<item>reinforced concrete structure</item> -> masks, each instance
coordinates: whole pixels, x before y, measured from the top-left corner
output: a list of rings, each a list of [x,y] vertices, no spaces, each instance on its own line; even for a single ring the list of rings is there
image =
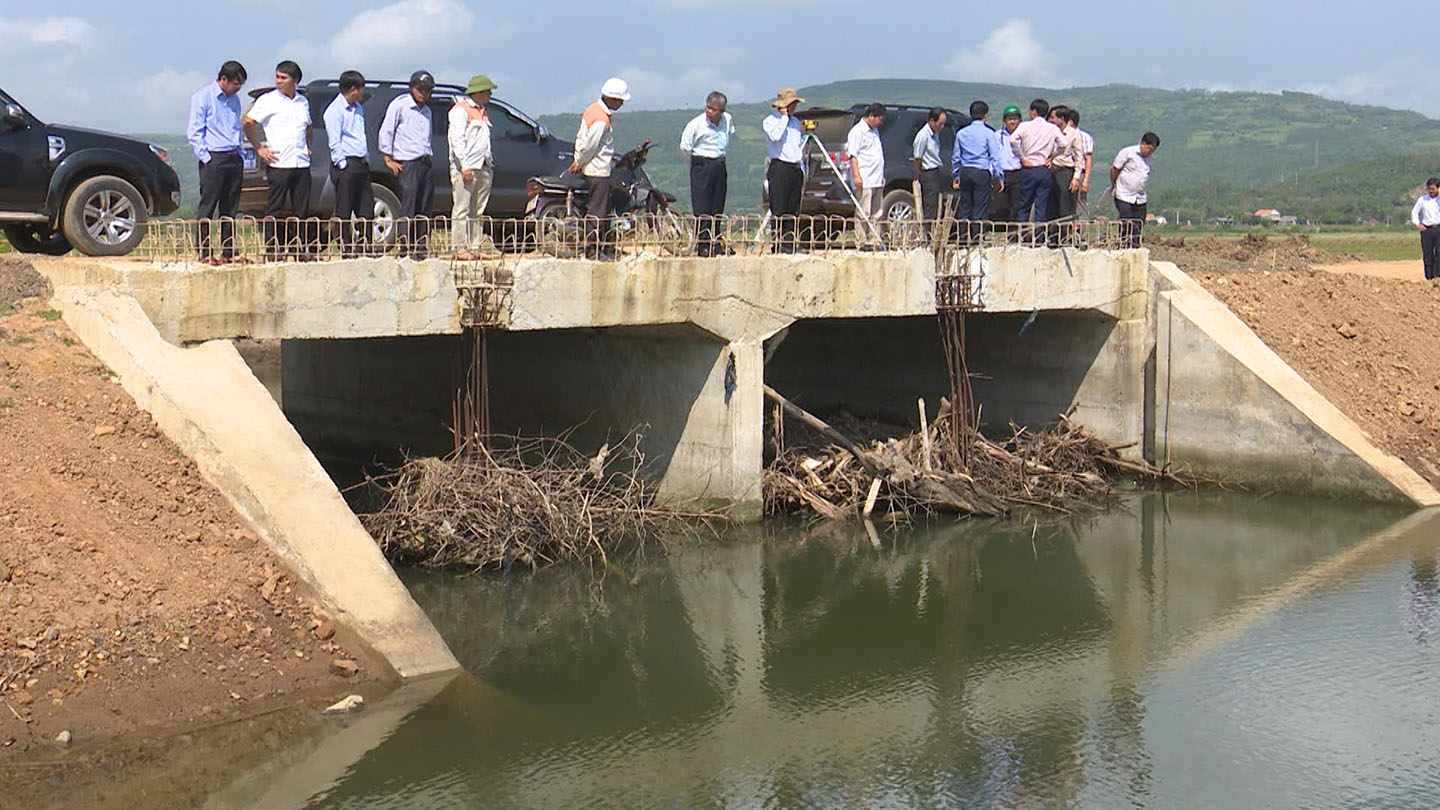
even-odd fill
[[[929,251],[672,258],[641,253],[618,262],[524,258],[489,267],[391,258],[222,268],[71,259],[39,263],[57,286],[100,285],[132,295],[163,337],[177,345],[236,337],[281,339],[283,411],[312,449],[363,460],[396,452],[443,453],[451,446],[450,409],[467,303],[456,274],[486,286],[492,430],[509,433],[566,432],[583,451],[640,427],[652,475],[666,498],[724,505],[741,517],[758,517],[766,409],[761,386],[769,384],[805,408],[914,422],[916,396],[935,406],[949,387],[935,314],[935,263]],[[1252,487],[1440,505],[1440,493],[1402,463],[1375,448],[1358,428],[1295,374],[1222,305],[1172,265],[1150,263],[1147,250],[1057,250],[1009,246],[961,254],[978,278],[975,312],[966,318],[970,368],[983,425],[1040,425],[1064,413],[1130,454]]]

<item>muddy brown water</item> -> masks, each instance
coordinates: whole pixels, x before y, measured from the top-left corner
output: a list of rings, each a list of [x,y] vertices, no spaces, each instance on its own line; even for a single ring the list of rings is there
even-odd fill
[[[1302,499],[1190,493],[1133,495],[1108,515],[1039,525],[981,522],[881,533],[879,547],[858,527],[817,529],[775,524],[733,531],[719,542],[679,543],[629,567],[631,584],[567,567],[505,578],[406,573],[407,582],[471,674],[408,685],[341,720],[303,711],[189,735],[187,744],[107,761],[123,791],[72,790],[56,763],[25,781],[24,806],[347,808],[558,807],[1295,807],[1440,806],[1440,515]]]

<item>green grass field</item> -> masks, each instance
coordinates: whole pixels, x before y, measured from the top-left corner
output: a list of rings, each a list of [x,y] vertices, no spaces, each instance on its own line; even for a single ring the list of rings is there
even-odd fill
[[[1341,256],[1351,256],[1363,261],[1388,261],[1417,260],[1419,256],[1419,240],[1414,230],[1393,228],[1367,228],[1359,226],[1328,226],[1321,230],[1298,228],[1241,228],[1221,229],[1196,227],[1155,229],[1154,235],[1161,238],[1174,237],[1212,237],[1224,240],[1238,240],[1247,235],[1255,234],[1283,240],[1292,236],[1305,236],[1314,248]]]
[[[1419,239],[1415,232],[1405,231],[1383,230],[1384,231],[1320,233],[1309,236],[1311,245],[1322,250],[1341,255],[1355,255],[1371,261],[1388,261],[1419,259]]]

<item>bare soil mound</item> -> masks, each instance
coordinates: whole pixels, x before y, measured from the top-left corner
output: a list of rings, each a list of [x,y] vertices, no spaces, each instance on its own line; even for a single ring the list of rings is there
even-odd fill
[[[1433,484],[1440,487],[1440,351],[1435,347],[1440,320],[1440,284],[1320,272],[1243,273],[1237,274],[1193,273],[1198,281],[1236,312],[1274,351],[1372,437],[1377,445],[1403,460]]]
[[[0,315],[8,314],[23,299],[32,297],[47,298],[51,291],[48,281],[24,261],[15,257],[0,255]]]
[[[1153,259],[1172,262],[1190,273],[1213,271],[1283,271],[1308,269],[1311,265],[1341,261],[1347,258],[1312,247],[1307,236],[1272,237],[1261,234],[1247,234],[1237,240],[1223,239],[1213,236],[1191,237],[1162,237],[1146,241]]]
[[[332,637],[333,627],[282,573],[278,562],[222,497],[169,441],[44,303],[34,298],[0,311],[0,614],[0,755],[50,744],[63,729],[72,732],[76,745],[117,732],[244,713],[251,702],[311,690],[347,692],[353,684],[330,671],[333,660],[352,658]],[[0,258],[0,297],[45,292],[44,281],[22,262]]]

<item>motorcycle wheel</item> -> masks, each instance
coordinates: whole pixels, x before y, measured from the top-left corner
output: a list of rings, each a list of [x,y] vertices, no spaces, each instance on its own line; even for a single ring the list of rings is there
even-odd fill
[[[652,216],[653,226],[658,235],[660,243],[676,256],[693,256],[696,246],[696,237],[694,231],[675,213],[666,206]]]
[[[578,254],[578,234],[574,230],[576,223],[567,219],[561,205],[552,205],[540,210],[534,217],[537,250],[543,254],[563,258],[573,257]]]

